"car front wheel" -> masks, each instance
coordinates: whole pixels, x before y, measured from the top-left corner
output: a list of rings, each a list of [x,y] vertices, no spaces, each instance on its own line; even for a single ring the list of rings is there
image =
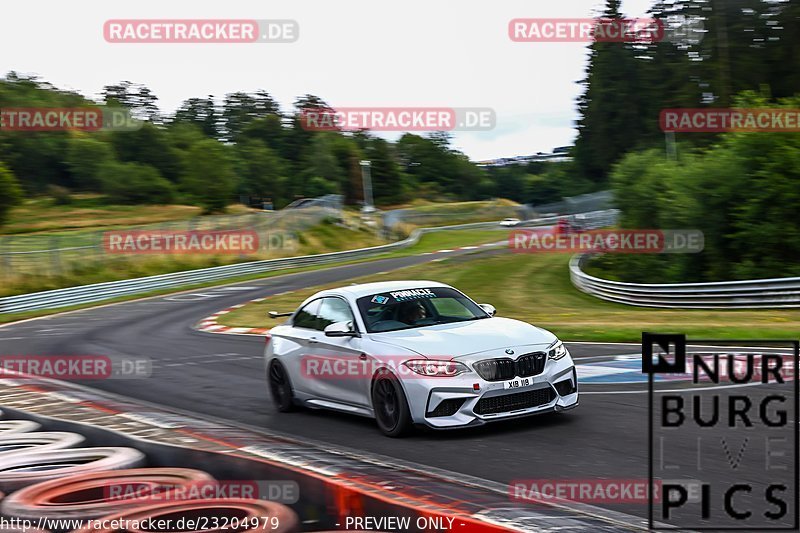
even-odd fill
[[[380,430],[389,437],[399,437],[407,433],[412,425],[410,412],[407,400],[402,387],[396,377],[387,371],[377,376],[373,383],[372,394],[372,402],[376,420]]]

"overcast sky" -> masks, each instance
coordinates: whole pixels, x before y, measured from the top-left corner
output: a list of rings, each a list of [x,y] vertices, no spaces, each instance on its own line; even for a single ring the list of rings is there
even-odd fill
[[[316,94],[335,107],[404,106],[490,107],[498,114],[494,131],[454,133],[454,145],[476,160],[549,151],[574,141],[575,102],[586,61],[586,43],[514,43],[507,37],[508,22],[515,18],[575,18],[596,16],[602,9],[604,0],[563,0],[552,2],[528,0],[406,0],[398,3],[385,0],[303,0],[213,1],[209,0],[65,1],[26,0],[3,3],[3,28],[0,32],[0,70],[36,74],[60,88],[72,89],[95,99],[104,85],[126,80],[147,85],[158,97],[161,110],[170,113],[186,98],[265,89],[288,111],[297,95]],[[292,19],[299,23],[300,40],[289,44],[110,44],[103,39],[103,23],[109,19],[140,19],[144,18],[201,19],[209,18]],[[622,7],[627,16],[643,16],[651,0],[625,0]]]

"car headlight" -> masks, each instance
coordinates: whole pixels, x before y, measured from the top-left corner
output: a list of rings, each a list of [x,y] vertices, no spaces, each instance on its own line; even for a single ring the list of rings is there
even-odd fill
[[[561,341],[556,341],[556,343],[551,346],[548,352],[548,356],[550,359],[557,360],[563,358],[568,353],[567,349]]]
[[[405,361],[403,364],[414,372],[421,375],[432,377],[452,377],[469,371],[468,367],[461,363],[453,361],[442,361],[422,359]]]

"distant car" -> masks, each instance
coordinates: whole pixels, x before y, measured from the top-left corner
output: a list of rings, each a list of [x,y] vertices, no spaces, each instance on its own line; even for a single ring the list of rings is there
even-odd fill
[[[432,281],[397,281],[347,286],[319,292],[304,301],[287,322],[271,329],[265,352],[268,386],[278,411],[291,411],[296,405],[328,409],[375,418],[381,431],[389,437],[400,436],[415,424],[441,429],[480,425],[488,422],[574,408],[578,405],[577,377],[573,361],[564,343],[548,331],[518,320],[496,317],[493,305],[477,303],[453,287]]]
[[[507,218],[500,221],[500,226],[507,227],[511,227],[519,225],[522,222],[517,218]]]

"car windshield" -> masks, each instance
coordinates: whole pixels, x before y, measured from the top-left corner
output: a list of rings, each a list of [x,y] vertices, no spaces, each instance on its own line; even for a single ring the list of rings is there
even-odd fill
[[[476,304],[457,290],[445,287],[409,289],[379,293],[359,298],[357,303],[368,332],[372,333],[392,331],[442,324],[487,318],[488,314]]]

